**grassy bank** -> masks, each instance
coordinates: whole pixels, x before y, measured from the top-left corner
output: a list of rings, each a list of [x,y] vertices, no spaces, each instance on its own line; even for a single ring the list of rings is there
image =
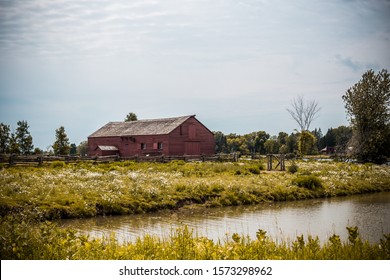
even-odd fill
[[[215,207],[261,203],[267,201],[281,201],[338,196],[390,190],[390,170],[389,166],[363,165],[345,163],[309,161],[296,162],[298,167],[295,173],[274,171],[270,172],[264,171],[265,164],[260,161],[248,161],[236,163],[188,163],[178,161],[169,163],[147,163],[121,162],[95,165],[87,163],[69,164],[55,162],[48,166],[36,167],[19,167],[1,168],[0,173],[0,216],[25,210],[33,211],[45,219],[89,217],[99,215],[115,215],[151,212],[166,209],[176,209],[189,205],[198,205],[202,207]]]
[[[75,231],[62,229],[50,222],[34,222],[34,219],[27,219],[17,215],[0,218],[0,237],[2,241],[0,249],[0,256],[1,260],[10,259],[22,259],[27,260],[32,259],[83,260],[110,259],[172,260],[202,260],[245,259],[254,260],[258,259],[287,260],[323,260],[358,259],[363,260],[390,259],[390,234],[384,236],[377,245],[361,241],[356,227],[347,228],[349,235],[348,239],[343,241],[337,235],[333,235],[325,244],[321,244],[318,237],[307,237],[299,236],[296,240],[276,243],[268,237],[265,231],[261,230],[257,231],[255,240],[235,234],[225,240],[217,242],[204,237],[197,236],[186,227],[175,229],[167,238],[161,238],[150,236],[139,237],[135,242],[119,243],[114,236],[104,239],[93,239],[87,236],[79,235]]]

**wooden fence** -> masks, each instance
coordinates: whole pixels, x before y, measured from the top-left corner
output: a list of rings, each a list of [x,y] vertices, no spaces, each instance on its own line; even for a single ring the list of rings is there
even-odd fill
[[[268,154],[267,157],[267,169],[268,171],[275,170],[279,167],[280,171],[285,171],[285,155],[283,154]],[[273,168],[273,161],[276,161],[276,164]]]
[[[175,160],[180,160],[188,162],[193,161],[227,161],[225,162],[237,161],[238,157],[234,154],[220,154],[212,156],[194,155],[172,156],[137,156],[137,155],[130,157],[108,156],[96,156],[92,157],[80,156],[62,156],[40,155],[20,155],[0,154],[0,163],[8,165],[42,165],[46,163],[51,163],[57,161],[68,163],[86,162],[101,163],[105,163],[121,161],[150,162],[169,162]]]

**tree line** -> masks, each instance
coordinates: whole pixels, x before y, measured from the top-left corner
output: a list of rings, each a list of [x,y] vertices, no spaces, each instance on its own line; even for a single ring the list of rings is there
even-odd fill
[[[336,128],[329,128],[324,136],[320,128],[309,132],[305,130],[289,134],[285,132],[279,132],[278,135],[271,135],[264,131],[260,131],[242,135],[238,135],[233,133],[229,134],[225,134],[219,131],[214,133],[216,146],[216,153],[228,153],[237,152],[244,155],[265,154],[286,154],[309,155],[319,154],[321,150],[327,147],[332,147],[332,153],[345,153],[352,135],[352,131],[351,127],[344,126],[340,126]]]
[[[27,121],[17,121],[17,127],[15,132],[11,132],[11,126],[0,122],[0,153],[7,154],[29,155],[34,154],[42,154],[46,152],[37,147],[34,148],[33,141]],[[55,142],[47,149],[49,150],[45,153],[59,155],[74,155],[78,154],[85,155],[87,152],[87,141],[81,142],[78,146],[73,143],[71,144],[63,126],[62,126],[55,130]]]
[[[294,153],[300,155],[317,154],[327,147],[331,147],[331,152],[346,153],[362,162],[385,163],[390,156],[390,76],[387,70],[383,69],[376,74],[372,69],[363,74],[361,80],[347,90],[342,97],[350,124],[349,126],[340,126],[336,128],[329,128],[324,136],[320,129],[309,130],[312,122],[318,115],[320,108],[315,100],[306,101],[301,95],[291,101],[291,108],[286,109],[296,122],[300,130],[290,134],[282,132],[272,136],[264,131],[253,132],[243,135],[239,135],[232,133],[226,135],[219,131],[215,132],[215,153],[226,153],[237,152],[243,154],[258,154],[279,153],[283,154]],[[10,126],[0,122],[0,153],[25,154],[40,154],[44,151],[33,147],[33,139],[30,133],[27,121],[18,121],[15,132],[11,132]],[[55,130],[56,141],[51,145],[50,152],[59,155],[78,154],[85,155],[87,151],[87,141],[81,142],[78,146],[70,143],[63,126]],[[131,112],[126,116],[125,121],[137,121],[137,115]]]
[[[317,154],[325,147],[336,147],[336,152],[343,152],[352,136],[352,131],[350,127],[341,126],[337,128],[330,128],[324,136],[319,128],[311,132],[306,131],[289,134],[285,132],[281,132],[277,135],[272,136],[264,131],[253,132],[243,135],[239,135],[232,133],[226,135],[219,131],[214,132],[215,144],[215,153],[239,153],[244,155],[265,154],[275,154],[279,153],[283,154],[292,153],[304,155],[313,154]],[[7,154],[20,154],[24,155],[37,154],[42,154],[45,152],[38,148],[34,148],[33,139],[29,131],[29,126],[27,121],[18,121],[15,133],[11,133],[10,126],[0,122],[0,153]],[[55,130],[55,142],[51,145],[46,153],[58,155],[85,155],[87,152],[87,141],[83,141],[79,145],[71,144],[63,126]]]

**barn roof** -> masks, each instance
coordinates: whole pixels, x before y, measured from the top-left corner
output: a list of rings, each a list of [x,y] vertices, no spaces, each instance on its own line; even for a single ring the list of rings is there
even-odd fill
[[[110,122],[105,125],[89,136],[90,137],[99,137],[122,136],[128,136],[151,135],[161,135],[168,134],[188,119],[195,116],[194,114],[189,116],[185,116],[170,118],[153,119],[141,120],[125,122]]]
[[[97,149],[99,149],[103,151],[118,151],[118,148],[115,146],[109,146],[99,145],[98,144]]]

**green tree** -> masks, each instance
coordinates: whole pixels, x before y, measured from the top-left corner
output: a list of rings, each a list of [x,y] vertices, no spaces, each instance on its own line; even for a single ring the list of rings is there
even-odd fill
[[[338,152],[344,153],[346,150],[349,142],[352,136],[352,131],[351,127],[344,126],[340,126],[336,128],[330,128],[324,136],[319,139],[318,147],[319,149],[320,150],[326,147],[336,147],[336,152],[340,153]]]
[[[277,139],[280,146],[282,145],[286,145],[288,137],[288,134],[284,132],[279,132]]]
[[[334,129],[334,130],[336,137],[336,147],[338,152],[344,152],[347,150],[348,144],[352,137],[352,131],[351,127],[343,126],[339,126],[338,128]]]
[[[278,149],[277,153],[282,154],[286,154],[288,151],[287,143],[288,139],[288,134],[284,132],[279,132],[278,137],[277,135]]]
[[[88,151],[88,142],[86,141],[82,141],[77,147],[77,153],[82,156],[83,156],[87,155]]]
[[[218,153],[226,153],[228,152],[228,148],[226,136],[221,132],[219,131],[215,132],[214,131],[215,147],[215,152]]]
[[[283,145],[279,145],[279,149],[278,153],[280,154],[284,154],[288,153],[288,148],[286,144],[281,144]]]
[[[257,131],[259,132],[254,132],[247,134],[246,134],[242,137],[245,139],[246,145],[246,149],[250,154],[254,155],[257,153],[261,153],[264,148],[264,144],[265,142],[269,137],[270,136],[263,131]]]
[[[43,150],[37,147],[36,147],[33,152],[33,154],[38,155],[39,155],[43,154]]]
[[[12,154],[20,154],[20,150],[16,135],[13,133],[11,133],[9,141],[9,152]]]
[[[257,133],[255,132],[251,132],[253,133],[246,134],[243,136],[245,140],[246,144],[246,147],[250,154],[254,155],[257,151]]]
[[[363,74],[361,80],[347,90],[343,97],[348,117],[352,127],[352,138],[350,142],[353,154],[359,161],[381,163],[387,160],[385,158],[390,156],[390,76],[387,70],[383,69],[377,75],[372,69]]]
[[[65,134],[65,129],[62,125],[60,128],[56,129],[56,140],[52,146],[53,150],[56,155],[68,155],[70,151],[70,145],[69,140],[66,133]]]
[[[336,136],[335,129],[331,128],[329,128],[327,132],[320,140],[320,149],[322,149],[326,147],[335,147],[336,145]]]
[[[15,135],[15,139],[19,149],[20,153],[25,154],[31,154],[34,148],[33,143],[33,139],[28,130],[29,128],[27,121],[18,121],[17,123],[18,127],[17,127]]]
[[[301,132],[298,139],[298,149],[301,156],[305,155],[312,154],[315,149],[316,139],[316,137],[308,131],[305,130]]]
[[[321,144],[321,140],[323,137],[322,131],[321,128],[317,129],[316,127],[314,130],[315,131],[310,132],[316,137],[316,141],[317,145],[316,147],[319,152],[322,148]]]
[[[265,148],[265,143],[270,137],[270,135],[264,131],[258,131],[256,134],[256,141],[255,139],[256,147],[256,152],[257,150],[260,154],[264,154],[266,153]]]
[[[298,141],[299,133],[291,133],[286,140],[287,141],[286,143],[287,153],[296,153],[298,149]]]
[[[249,151],[246,146],[246,142],[244,137],[233,133],[226,135],[227,140],[228,150],[230,152],[240,152],[241,154],[245,154],[249,153]]]
[[[137,115],[135,113],[131,112],[128,114],[127,115],[124,121],[127,122],[131,121],[135,121],[138,120]]]
[[[77,153],[77,147],[75,143],[72,143],[70,146],[70,152],[69,150],[70,155],[76,155]]]
[[[9,152],[10,138],[10,126],[2,123],[0,123],[0,153],[7,153]]]
[[[271,154],[277,154],[279,151],[279,144],[276,137],[272,137],[272,138],[267,140],[264,144],[264,147],[266,151],[266,153]]]

